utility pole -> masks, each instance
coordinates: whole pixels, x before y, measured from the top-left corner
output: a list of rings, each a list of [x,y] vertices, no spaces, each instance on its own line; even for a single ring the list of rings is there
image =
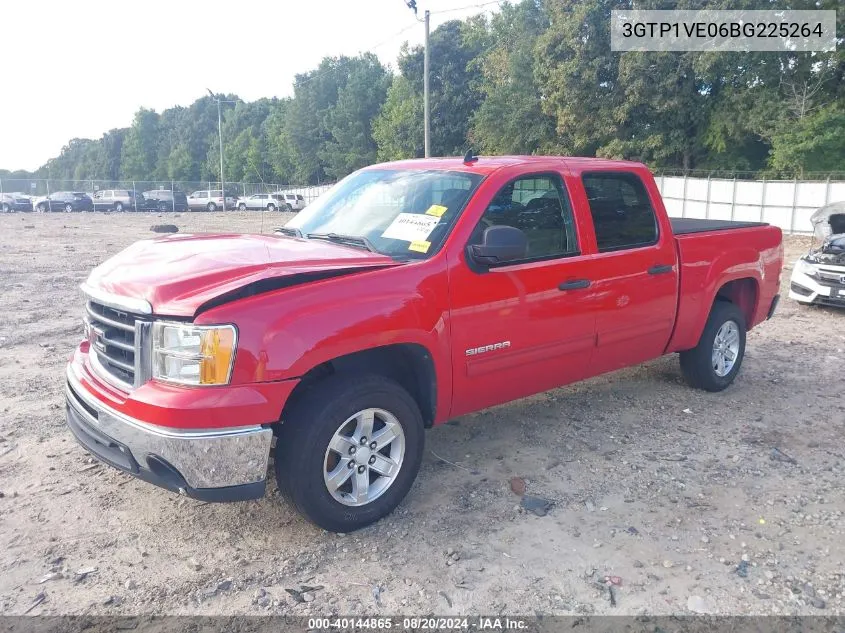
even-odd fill
[[[430,24],[430,11],[426,10],[424,14],[424,19],[419,21],[424,22],[425,29],[424,52],[424,155],[426,158],[430,157],[430,97],[429,74]],[[414,11],[415,17],[417,16],[417,0],[405,0],[406,5]]]
[[[225,211],[225,190],[224,167],[224,152],[223,147],[222,126],[221,101],[220,97],[215,95],[210,89],[206,89],[213,99],[217,101],[218,117],[219,145],[220,147],[220,166],[221,188],[221,194],[224,200],[223,205]]]
[[[429,43],[430,37],[430,11],[426,10],[424,15],[425,33],[424,60],[424,155],[426,158],[430,157],[430,98],[429,75],[429,53],[430,47]]]

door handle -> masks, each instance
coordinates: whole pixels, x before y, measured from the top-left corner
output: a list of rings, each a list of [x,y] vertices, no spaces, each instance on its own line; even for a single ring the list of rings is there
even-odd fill
[[[569,290],[584,289],[590,287],[591,283],[588,279],[579,279],[565,282],[559,284],[559,290],[564,291]]]
[[[669,273],[673,271],[673,265],[655,265],[648,269],[648,274],[652,275],[656,275]]]

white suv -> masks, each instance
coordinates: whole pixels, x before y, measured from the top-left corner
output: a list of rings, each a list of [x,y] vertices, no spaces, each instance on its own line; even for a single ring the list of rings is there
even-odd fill
[[[219,209],[227,210],[236,208],[236,198],[227,195],[224,202],[223,193],[221,190],[202,190],[193,192],[186,198],[190,211],[199,210],[215,211]]]
[[[305,208],[306,204],[304,197],[300,194],[296,194],[285,192],[275,192],[285,197],[283,198],[292,211],[300,211]]]

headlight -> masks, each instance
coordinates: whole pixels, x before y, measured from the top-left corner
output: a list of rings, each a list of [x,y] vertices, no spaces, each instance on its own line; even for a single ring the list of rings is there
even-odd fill
[[[154,379],[189,385],[225,385],[230,381],[238,333],[233,325],[209,326],[163,322],[154,322],[152,332],[152,374]]]
[[[795,271],[811,277],[817,277],[817,270],[815,266],[809,262],[802,258],[797,261],[794,267]]]

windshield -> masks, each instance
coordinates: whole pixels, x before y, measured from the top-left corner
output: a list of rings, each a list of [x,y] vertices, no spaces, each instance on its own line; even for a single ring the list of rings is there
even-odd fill
[[[399,258],[424,258],[436,251],[442,243],[472,193],[483,178],[478,174],[433,170],[368,170],[354,173],[343,180],[308,206],[285,226],[298,229],[304,236],[325,236],[331,234],[346,237],[364,238],[380,253]]]

